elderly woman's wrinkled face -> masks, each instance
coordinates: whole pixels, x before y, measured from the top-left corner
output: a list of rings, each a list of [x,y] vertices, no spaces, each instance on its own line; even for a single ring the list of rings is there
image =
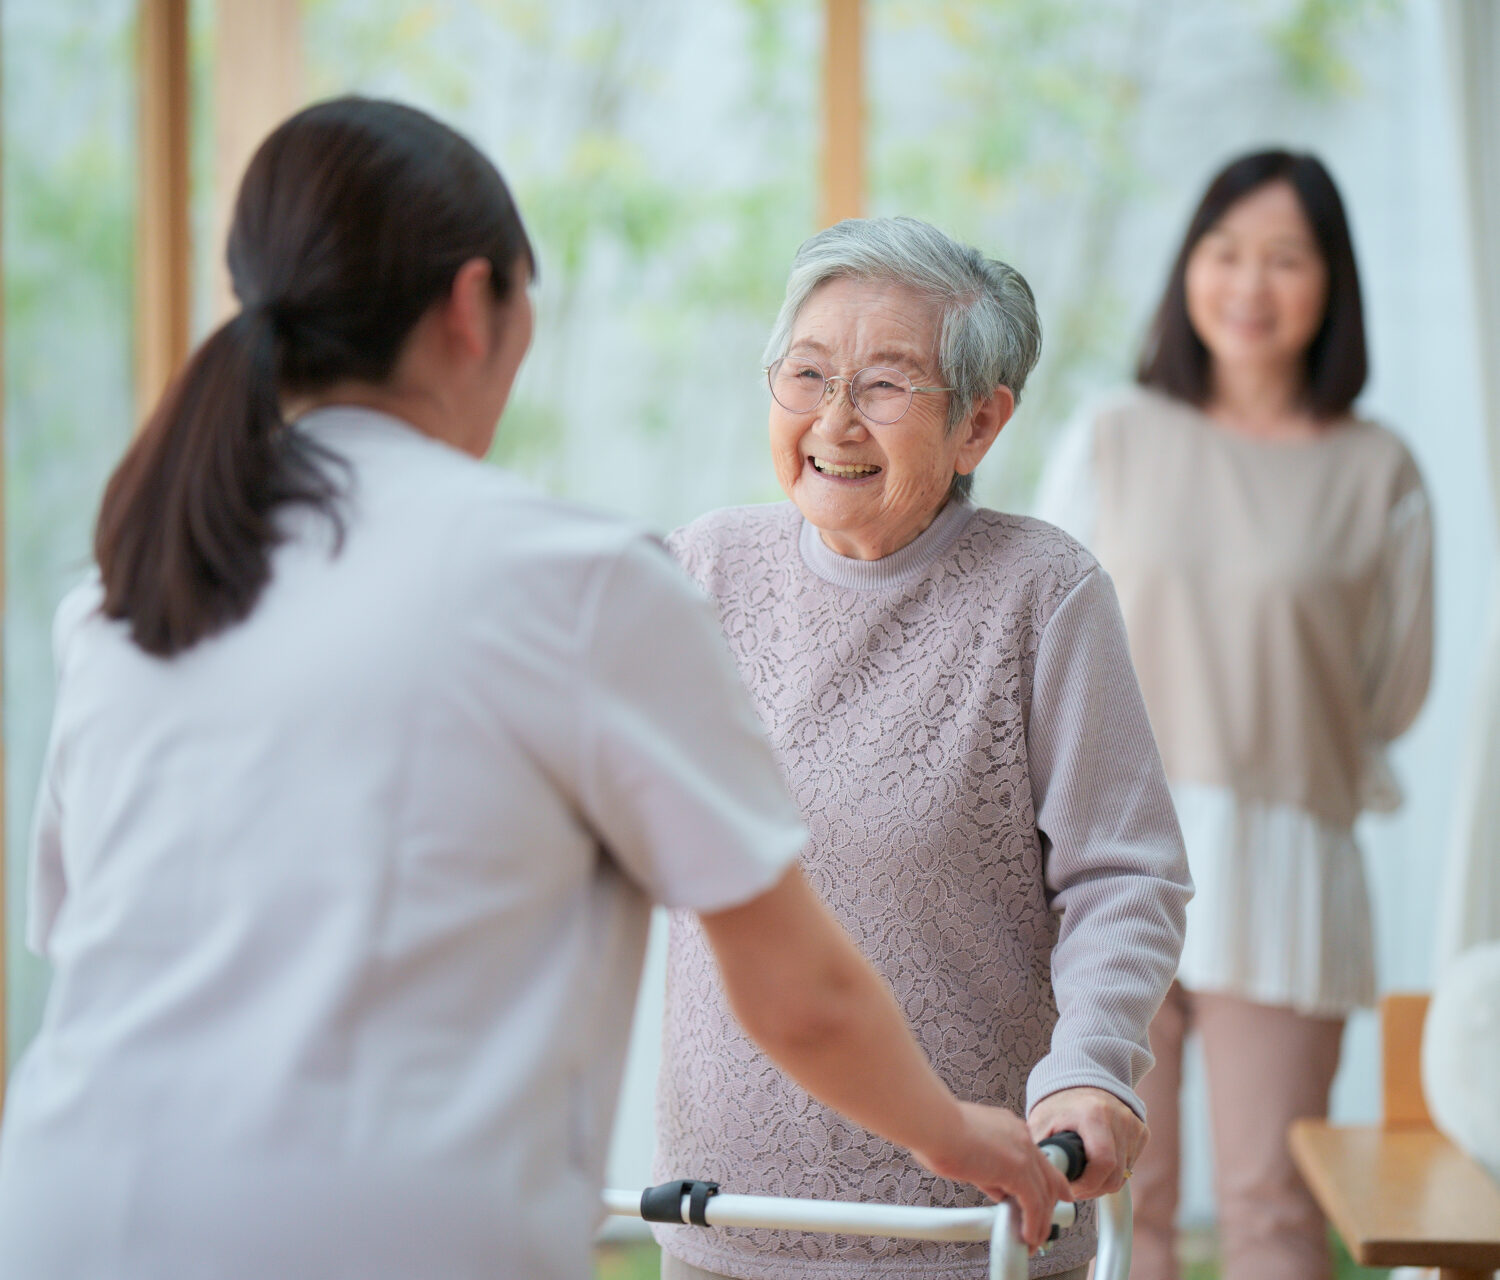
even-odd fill
[[[944,505],[955,470],[972,471],[989,442],[975,454],[969,431],[946,429],[949,394],[916,394],[904,416],[889,425],[874,424],[852,407],[846,382],[839,381],[814,410],[794,414],[772,400],[769,428],[773,459],[781,486],[831,549],[854,559],[877,559],[901,549],[926,529]],[[916,387],[941,385],[937,354],[939,307],[911,290],[893,283],[840,279],[819,286],[803,307],[793,328],[788,355],[811,357],[829,374],[851,379],[863,367],[884,366],[902,370]]]

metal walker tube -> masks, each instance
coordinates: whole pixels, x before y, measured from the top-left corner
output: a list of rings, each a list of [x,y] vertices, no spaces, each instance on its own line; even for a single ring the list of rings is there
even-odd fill
[[[993,1206],[954,1209],[727,1194],[700,1194],[698,1216],[702,1225],[746,1227],[957,1242],[990,1241],[989,1280],[1024,1280],[1028,1273],[1028,1255],[1018,1236],[1018,1210],[1009,1200]],[[1119,1191],[1098,1199],[1099,1239],[1093,1280],[1128,1280],[1131,1255],[1131,1203],[1128,1184]],[[603,1203],[609,1215],[642,1218],[642,1192],[605,1190]],[[1075,1205],[1061,1201],[1054,1207],[1053,1222],[1060,1227],[1072,1226],[1076,1216]],[[677,1206],[677,1222],[693,1222],[693,1197],[684,1191]],[[1056,1146],[1045,1145],[1048,1158],[1066,1173],[1068,1156]]]

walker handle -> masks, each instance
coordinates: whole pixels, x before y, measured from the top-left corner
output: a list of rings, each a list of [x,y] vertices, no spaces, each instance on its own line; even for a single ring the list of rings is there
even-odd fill
[[[1063,1173],[1069,1182],[1077,1181],[1085,1171],[1087,1164],[1087,1157],[1083,1139],[1076,1131],[1069,1130],[1055,1133],[1042,1140],[1039,1145],[1052,1163]]]

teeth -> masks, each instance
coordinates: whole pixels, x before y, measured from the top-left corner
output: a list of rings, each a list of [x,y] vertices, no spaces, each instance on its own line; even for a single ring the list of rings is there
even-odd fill
[[[881,468],[873,465],[859,464],[846,466],[830,463],[814,457],[812,461],[814,466],[819,472],[843,478],[853,478],[876,473]]]

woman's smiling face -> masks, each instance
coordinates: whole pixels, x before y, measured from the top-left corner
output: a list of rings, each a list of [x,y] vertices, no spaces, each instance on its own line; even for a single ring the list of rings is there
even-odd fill
[[[1321,325],[1328,304],[1329,272],[1313,229],[1290,182],[1276,180],[1242,197],[1201,237],[1189,255],[1184,282],[1187,309],[1193,328],[1217,365],[1228,368],[1286,367],[1298,369]]]
[[[925,530],[945,504],[955,471],[972,472],[994,435],[977,448],[966,422],[951,431],[946,426],[950,397],[947,393],[916,394],[901,419],[888,425],[874,424],[852,407],[846,381],[838,381],[813,410],[795,414],[772,400],[768,429],[779,484],[834,552],[856,559],[877,559],[896,552]],[[903,372],[916,387],[942,384],[938,363],[939,306],[918,292],[893,282],[837,278],[818,287],[803,306],[793,327],[788,355],[812,358],[828,375],[848,379],[867,366],[893,367]]]

